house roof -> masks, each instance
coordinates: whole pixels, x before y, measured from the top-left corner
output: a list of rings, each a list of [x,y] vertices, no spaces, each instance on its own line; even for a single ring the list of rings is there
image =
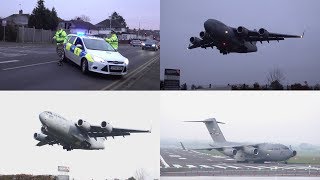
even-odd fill
[[[68,21],[62,21],[66,23],[71,23],[71,28],[87,29],[90,30],[98,30],[98,28],[94,25],[89,22],[86,22],[82,20],[72,20]]]
[[[24,16],[28,17],[31,15],[27,14],[13,14],[5,18],[4,19],[9,21],[15,18],[20,16]]]
[[[109,28],[110,26],[110,19],[106,19],[102,21],[97,24],[96,23],[96,27],[101,28],[101,27],[105,27]],[[114,28],[126,28],[125,26],[121,24],[118,20],[111,20],[111,27]]]

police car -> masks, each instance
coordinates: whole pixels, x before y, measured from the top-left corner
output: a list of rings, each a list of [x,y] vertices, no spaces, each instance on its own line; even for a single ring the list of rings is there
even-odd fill
[[[126,75],[128,68],[129,60],[118,52],[108,43],[104,39],[92,36],[83,35],[77,34],[69,34],[67,37],[67,41],[64,45],[64,49],[63,60],[70,60],[80,66],[83,73],[87,73],[90,71],[103,74],[120,75]]]

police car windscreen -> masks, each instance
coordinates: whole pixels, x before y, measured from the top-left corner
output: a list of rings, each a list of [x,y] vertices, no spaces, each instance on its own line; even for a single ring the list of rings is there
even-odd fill
[[[101,39],[93,39],[85,38],[84,39],[83,38],[85,45],[87,49],[97,50],[106,51],[115,51],[113,47],[108,43]]]

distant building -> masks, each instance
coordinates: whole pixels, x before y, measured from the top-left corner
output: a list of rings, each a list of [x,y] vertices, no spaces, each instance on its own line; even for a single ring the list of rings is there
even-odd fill
[[[120,21],[115,20],[111,20],[111,25],[110,23],[110,19],[106,19],[102,21],[97,24],[96,25],[97,29],[98,27],[99,33],[100,34],[110,34],[112,30],[116,32],[118,34],[126,33],[127,31],[127,27],[126,27],[120,23],[118,22]]]
[[[78,18],[77,20],[63,21],[62,20],[59,24],[59,27],[61,27],[68,31],[69,33],[78,34],[76,33],[81,33],[93,35],[98,35],[99,33],[98,28],[94,25],[89,22],[86,22]]]
[[[27,27],[28,25],[28,20],[30,15],[28,14],[23,14],[23,10],[19,10],[19,13],[17,14],[13,14],[3,19],[4,20],[6,20],[8,25],[12,25],[22,27]]]

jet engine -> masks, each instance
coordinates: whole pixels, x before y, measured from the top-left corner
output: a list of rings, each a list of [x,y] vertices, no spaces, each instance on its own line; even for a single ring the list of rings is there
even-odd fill
[[[239,35],[242,37],[247,37],[249,32],[249,30],[242,26],[239,26],[237,29],[238,36]]]
[[[34,139],[39,140],[37,141],[41,141],[46,140],[44,139],[48,136],[41,133],[34,133]]]
[[[191,43],[196,45],[200,44],[201,40],[200,38],[196,37],[191,37],[190,40]]]
[[[91,127],[91,125],[87,122],[81,119],[79,119],[77,123],[77,126],[81,129],[85,131],[90,131]]]
[[[243,149],[246,154],[254,155],[258,155],[259,152],[257,148],[250,146],[245,146]]]
[[[297,151],[293,150],[292,154],[292,158],[293,157],[297,155]]]
[[[224,148],[223,151],[224,154],[228,156],[233,156],[237,154],[237,150],[233,148]]]
[[[112,125],[111,124],[104,121],[102,122],[101,123],[101,127],[105,129],[108,133],[111,133],[113,129]]]
[[[261,30],[260,28],[258,32],[259,34],[259,35],[265,38],[267,38],[269,36],[269,32],[263,28],[261,28]]]

